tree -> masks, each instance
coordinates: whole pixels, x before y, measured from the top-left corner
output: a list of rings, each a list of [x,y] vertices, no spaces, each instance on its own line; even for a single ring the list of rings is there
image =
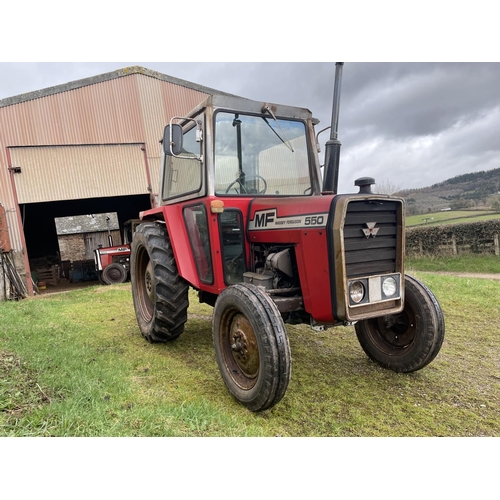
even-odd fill
[[[401,189],[399,185],[395,184],[388,180],[383,179],[382,181],[378,182],[376,182],[374,187],[373,189],[374,193],[391,195],[399,192]]]

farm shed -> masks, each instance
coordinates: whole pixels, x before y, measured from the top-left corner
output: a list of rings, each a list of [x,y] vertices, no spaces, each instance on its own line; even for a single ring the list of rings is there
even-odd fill
[[[58,274],[56,280],[62,277],[70,282],[96,280],[98,276],[95,271],[94,254],[95,248],[122,244],[117,213],[93,214],[55,218],[55,223],[59,249],[59,256],[56,267],[60,266],[60,272],[51,274]],[[36,269],[38,279],[42,278],[42,269]],[[33,276],[33,265],[35,261],[31,261],[32,274]],[[51,271],[50,267],[45,271]]]
[[[91,214],[80,216],[75,216],[55,218],[55,222],[61,260],[66,260],[71,262],[81,260],[94,260],[93,252],[95,248],[122,244],[119,228],[118,218],[116,213],[110,213],[108,214]],[[112,241],[108,241],[110,237]]]
[[[30,262],[42,258],[60,259],[55,218],[113,212],[117,213],[120,229],[126,220],[137,217],[140,211],[155,206],[159,187],[161,145],[159,141],[171,116],[183,116],[207,97],[221,92],[140,67],[129,67],[104,74],[0,100],[0,203],[3,207],[9,247],[1,247],[0,252],[12,262],[29,295],[33,293]],[[0,299],[11,298],[8,285],[0,287]],[[0,265],[0,275],[7,274]]]

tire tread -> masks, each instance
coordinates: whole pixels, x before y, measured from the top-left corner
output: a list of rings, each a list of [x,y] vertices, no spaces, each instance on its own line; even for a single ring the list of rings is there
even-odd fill
[[[142,316],[139,306],[135,308],[138,321],[142,334],[149,342],[165,342],[177,339],[184,332],[184,326],[187,321],[187,312],[189,305],[188,291],[189,287],[188,283],[179,275],[175,261],[173,250],[166,229],[158,223],[147,223],[139,226],[136,230],[132,245],[131,266],[132,286],[134,305],[137,299],[138,288],[135,284],[135,279],[143,279],[143,276],[136,276],[136,254],[141,246],[148,252],[153,271],[156,300],[154,304],[153,317],[148,321]]]

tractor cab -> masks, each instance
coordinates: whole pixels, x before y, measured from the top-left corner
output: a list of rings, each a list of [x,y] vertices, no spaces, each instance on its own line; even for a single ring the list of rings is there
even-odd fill
[[[319,194],[319,167],[313,127],[314,120],[308,110],[251,101],[237,97],[212,96],[187,118],[174,117],[165,129],[163,140],[164,157],[161,192],[163,204],[169,204],[205,196],[277,196],[281,197]]]

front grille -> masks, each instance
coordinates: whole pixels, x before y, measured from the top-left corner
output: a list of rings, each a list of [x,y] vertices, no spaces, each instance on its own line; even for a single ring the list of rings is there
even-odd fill
[[[378,200],[358,200],[349,202],[346,215],[343,233],[347,277],[367,276],[397,271],[396,266],[398,219],[398,209],[401,205],[400,201]]]

